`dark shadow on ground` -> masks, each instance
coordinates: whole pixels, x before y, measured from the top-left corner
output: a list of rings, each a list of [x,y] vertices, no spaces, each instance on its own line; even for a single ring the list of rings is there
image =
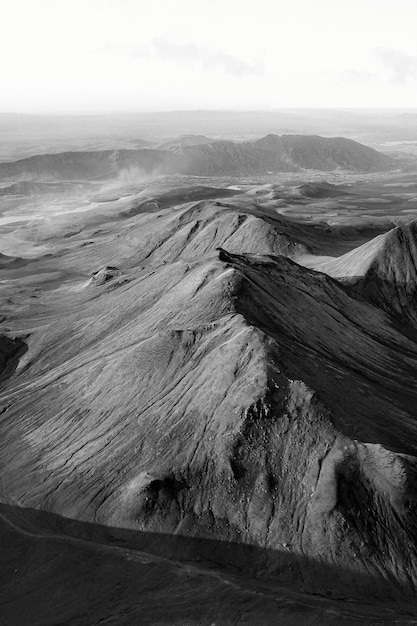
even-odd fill
[[[22,356],[27,352],[28,348],[27,344],[20,338],[11,339],[3,335],[0,335],[0,385],[13,374],[18,364],[20,357]]]
[[[0,504],[0,601],[2,626],[24,626],[116,624],[238,624],[381,624],[415,624],[411,593],[382,578],[365,576],[284,551],[263,550],[258,547],[220,541],[122,529],[71,520],[54,514]],[[352,601],[351,595],[362,596],[361,600]]]

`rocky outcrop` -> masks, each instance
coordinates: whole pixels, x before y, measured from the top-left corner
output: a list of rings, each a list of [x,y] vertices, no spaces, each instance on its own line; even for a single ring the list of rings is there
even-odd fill
[[[105,267],[93,273],[90,283],[91,285],[100,286],[114,279],[122,276],[122,272],[118,268],[111,266],[105,266]]]
[[[417,349],[414,343],[391,325],[391,317],[327,276],[304,268],[282,255],[290,246],[267,220],[237,210],[236,206],[201,202],[170,215],[163,228],[152,231],[151,221],[135,217],[122,244],[138,250],[137,257],[126,254],[123,269],[130,279],[115,290],[88,290],[46,295],[50,306],[33,319],[27,352],[3,390],[0,446],[1,496],[3,501],[114,527],[178,537],[177,547],[153,544],[147,548],[176,558],[209,560],[238,566],[314,592],[397,598],[414,594],[417,579],[415,526],[417,430],[415,418]],[[212,247],[222,240],[219,251]]]

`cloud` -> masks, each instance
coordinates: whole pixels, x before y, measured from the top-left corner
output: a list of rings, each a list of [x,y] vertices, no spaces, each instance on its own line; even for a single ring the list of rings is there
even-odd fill
[[[341,76],[342,80],[345,80],[354,83],[358,83],[367,82],[375,80],[376,74],[372,72],[365,71],[353,69],[348,69],[343,72]]]
[[[413,81],[417,79],[417,56],[406,54],[396,50],[388,49],[378,49],[376,52],[377,56],[383,63],[390,73],[392,81],[396,83],[405,83],[406,81],[413,80]]]
[[[191,67],[199,66],[205,70],[220,70],[228,74],[239,77],[251,75],[259,76],[263,74],[264,70],[263,64],[258,60],[249,62],[237,56],[228,54],[205,46],[199,45],[194,42],[189,42],[182,44],[159,38],[154,38],[150,43],[138,46],[108,43],[100,47],[99,53],[127,56],[132,59],[143,58],[157,58],[171,62],[180,66]]]
[[[250,63],[236,56],[227,54],[192,42],[184,44],[179,44],[160,39],[154,39],[152,43],[157,56],[177,63],[181,65],[193,65],[200,64],[205,70],[218,69],[235,76],[260,75],[263,73],[263,66],[258,60]]]

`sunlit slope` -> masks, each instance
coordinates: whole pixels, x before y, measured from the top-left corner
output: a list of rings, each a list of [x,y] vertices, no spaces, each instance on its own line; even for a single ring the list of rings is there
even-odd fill
[[[94,271],[107,264],[137,271],[144,267],[155,266],[179,260],[196,260],[222,246],[230,252],[240,252],[283,255],[293,258],[310,251],[311,247],[330,239],[326,234],[318,230],[292,223],[270,211],[264,212],[251,200],[238,199],[206,200],[195,202],[185,202],[180,205],[171,207],[167,198],[156,195],[148,199],[133,202],[129,199],[115,209],[122,212],[122,219],[109,227],[106,235],[96,236],[97,228],[86,229],[68,243],[62,265],[68,268],[80,268],[85,271]],[[173,210],[164,210],[165,203]]]
[[[413,221],[408,224],[403,224],[384,234],[378,236],[367,243],[338,258],[316,265],[316,268],[338,279],[355,285],[355,290],[369,300],[393,315],[398,322],[415,324],[417,320],[417,222]]]
[[[384,169],[393,165],[392,159],[383,154],[358,142],[342,137],[332,137],[328,138],[315,135],[276,135],[270,134],[255,142],[256,146],[274,153],[286,163],[307,169],[315,169],[323,171],[330,171],[338,168],[355,171],[371,171],[377,169]]]
[[[0,428],[1,497],[6,501],[107,525],[254,545],[267,551],[254,554],[251,569],[304,585],[311,590],[343,589],[349,583],[349,593],[399,596],[414,589],[416,573],[415,489],[417,439],[415,369],[417,365],[417,347],[393,327],[390,316],[329,277],[301,267],[288,258],[301,245],[286,232],[284,241],[268,220],[220,203],[202,202],[158,215],[133,217],[117,240],[93,251],[87,246],[80,257],[70,251],[57,259],[57,269],[78,266],[80,277],[44,294],[32,308],[17,310],[9,322],[26,335],[27,353],[21,357],[16,371],[3,386]],[[120,272],[98,281],[81,279],[89,264],[111,250],[106,263]],[[233,546],[215,557],[232,563],[240,549]]]

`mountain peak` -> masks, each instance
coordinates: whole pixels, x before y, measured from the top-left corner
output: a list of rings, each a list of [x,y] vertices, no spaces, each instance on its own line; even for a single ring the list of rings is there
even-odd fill
[[[413,324],[417,323],[417,219],[405,224],[401,224],[396,227],[342,256],[316,265],[315,269],[323,272],[337,279],[354,285],[356,292],[393,315]]]

